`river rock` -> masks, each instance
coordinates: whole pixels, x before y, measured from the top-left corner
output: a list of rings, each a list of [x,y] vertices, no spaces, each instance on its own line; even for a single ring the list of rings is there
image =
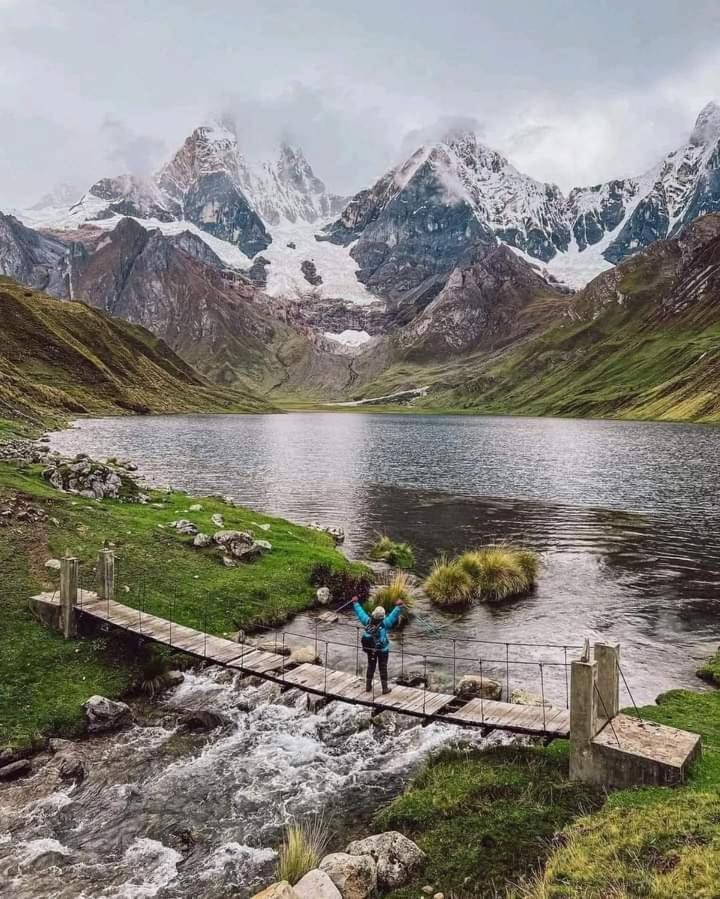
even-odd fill
[[[268,552],[272,550],[272,545],[269,541],[262,539],[257,539],[254,545],[264,551]]]
[[[307,645],[292,650],[288,660],[292,663],[298,665],[307,664],[316,664],[320,662],[320,658],[313,646]]]
[[[377,882],[380,890],[391,891],[406,885],[425,859],[425,853],[412,841],[397,831],[389,831],[350,843],[345,850],[350,855],[371,857],[377,866]]]
[[[294,890],[299,899],[344,899],[327,873],[318,869],[314,869],[306,874],[294,887]]]
[[[203,533],[198,533],[194,538],[193,545],[198,548],[205,548],[211,545],[213,541],[211,536]]]
[[[201,504],[194,504],[190,506],[189,507],[189,512],[198,513],[196,512],[200,512],[204,509],[203,508]]]
[[[178,724],[183,730],[195,732],[208,732],[232,723],[230,719],[218,713],[203,709],[201,710],[189,710],[183,713],[180,718]]]
[[[319,869],[327,874],[339,891],[343,899],[368,899],[376,894],[377,888],[377,865],[370,855],[351,855],[347,853],[334,853],[325,857],[320,864]]]
[[[407,669],[397,677],[397,681],[398,685],[416,688],[425,686],[430,687],[429,676],[420,668],[415,669]]]
[[[221,529],[225,528],[224,520],[223,516],[218,513],[214,513],[211,517],[211,521],[214,526]]]
[[[491,700],[500,700],[502,693],[502,685],[497,680],[484,676],[469,674],[463,676],[458,683],[454,694],[462,698],[471,698],[480,697]]]
[[[331,599],[331,594],[329,588],[325,587],[320,587],[316,593],[316,598],[318,605],[325,606],[329,604]]]
[[[261,651],[278,655],[286,656],[290,656],[292,651],[290,647],[283,644],[282,640],[277,641],[273,640],[268,640],[266,641],[258,642],[255,647]]]
[[[89,733],[98,733],[107,732],[119,729],[132,722],[132,713],[130,707],[122,702],[116,702],[98,695],[93,695],[83,705],[87,720]]]
[[[83,782],[87,774],[87,770],[83,760],[75,751],[65,751],[56,755],[55,759],[57,771],[59,776],[62,780],[71,780],[77,783]]]
[[[283,881],[274,884],[259,893],[255,894],[251,899],[298,899],[298,895],[287,881]]]
[[[520,689],[514,689],[511,694],[511,703],[532,706],[543,706],[550,707],[550,702],[546,699],[544,703],[541,695],[530,692]]]
[[[9,781],[14,780],[32,773],[32,767],[31,762],[27,759],[21,759],[0,767],[0,781]]]

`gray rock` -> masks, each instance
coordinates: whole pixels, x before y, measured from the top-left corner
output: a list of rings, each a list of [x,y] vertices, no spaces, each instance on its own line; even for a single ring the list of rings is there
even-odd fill
[[[61,570],[61,561],[58,559],[49,559],[45,564],[45,568],[53,570]]]
[[[221,529],[225,527],[223,515],[216,513],[211,516],[211,521],[214,526]]]
[[[347,853],[335,853],[325,857],[319,865],[319,869],[327,874],[339,891],[343,899],[369,899],[374,896],[377,890],[377,865],[369,855],[351,855]]]
[[[322,606],[325,606],[329,604],[331,599],[331,594],[329,588],[325,587],[321,587],[317,589],[316,595],[317,603]]]
[[[193,541],[193,545],[198,548],[205,548],[212,545],[213,541],[211,536],[203,533],[198,533],[195,537]]]
[[[291,663],[299,665],[304,664],[316,664],[320,662],[320,659],[314,647],[312,646],[304,646],[293,649],[288,659]]]
[[[222,546],[226,546],[231,543],[239,542],[243,542],[251,546],[254,541],[252,535],[247,532],[234,530],[219,530],[213,534],[213,539],[216,544]]]
[[[543,699],[541,695],[520,689],[513,689],[511,695],[510,702],[514,704],[518,704],[530,706],[543,706],[550,707],[551,703],[547,700],[543,703]]]
[[[272,545],[269,541],[262,539],[256,540],[254,546],[258,547],[264,551],[268,552],[272,550]]]
[[[179,534],[193,536],[199,533],[198,527],[192,522],[186,519],[182,519],[170,524]]]
[[[194,732],[209,732],[218,728],[232,725],[232,720],[218,713],[207,710],[190,710],[185,712],[181,715],[178,724],[184,730]]]
[[[299,899],[343,899],[341,894],[327,873],[318,869],[314,869],[306,874],[294,887],[294,890]]]
[[[291,655],[291,648],[283,644],[282,640],[276,641],[272,640],[268,640],[255,644],[258,650],[278,655],[289,656]]]
[[[397,831],[390,831],[350,843],[346,849],[347,854],[371,857],[377,866],[377,881],[379,889],[387,891],[395,890],[407,884],[426,858],[425,853],[412,841]]]
[[[132,722],[132,713],[130,707],[122,702],[116,702],[98,695],[93,695],[83,705],[88,725],[88,730],[91,734],[107,732],[117,730]]]
[[[462,698],[473,698],[480,697],[491,700],[500,700],[502,693],[502,686],[499,681],[485,676],[481,677],[480,675],[469,674],[462,677],[456,687],[455,695]]]
[[[29,759],[20,759],[4,766],[0,768],[0,781],[11,781],[32,773],[32,766]]]

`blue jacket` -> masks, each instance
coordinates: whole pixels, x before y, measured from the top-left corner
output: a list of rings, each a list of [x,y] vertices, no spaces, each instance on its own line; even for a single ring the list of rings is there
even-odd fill
[[[402,607],[396,606],[393,610],[383,618],[376,634],[376,640],[379,652],[389,652],[390,646],[388,631],[397,625],[402,614]],[[354,602],[353,608],[355,615],[363,626],[367,626],[371,621],[371,617],[364,609],[360,603]],[[365,634],[371,636],[366,629]]]

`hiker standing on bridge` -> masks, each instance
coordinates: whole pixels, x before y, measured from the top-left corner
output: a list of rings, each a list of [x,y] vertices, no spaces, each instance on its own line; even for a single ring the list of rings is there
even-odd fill
[[[356,616],[365,629],[361,639],[362,647],[368,658],[368,663],[366,675],[366,692],[371,692],[376,666],[379,667],[383,695],[391,692],[388,682],[388,662],[390,647],[388,631],[397,625],[401,617],[404,604],[402,600],[398,600],[394,609],[388,615],[383,606],[377,606],[370,615],[365,611],[356,595],[353,599],[353,609]]]

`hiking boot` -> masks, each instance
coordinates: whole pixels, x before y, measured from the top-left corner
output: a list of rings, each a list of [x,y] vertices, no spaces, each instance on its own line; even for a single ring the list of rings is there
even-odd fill
[[[372,692],[372,683],[370,682],[366,682],[365,692],[369,693]]]
[[[391,688],[386,685],[385,684],[382,688],[382,694],[385,695],[391,693]]]

